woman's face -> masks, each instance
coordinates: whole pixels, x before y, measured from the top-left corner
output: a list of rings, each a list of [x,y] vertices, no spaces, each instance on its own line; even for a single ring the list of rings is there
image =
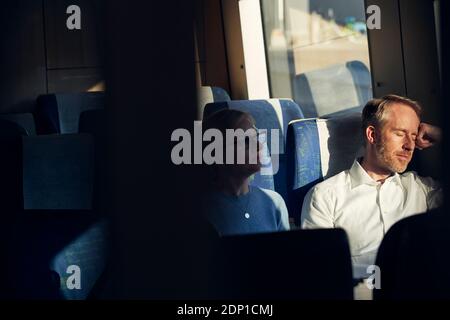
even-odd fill
[[[229,169],[233,171],[234,174],[249,176],[261,170],[261,164],[260,151],[262,150],[262,146],[258,139],[257,130],[255,126],[254,120],[249,116],[245,115],[238,119],[233,129],[241,129],[245,132],[250,129],[248,136],[245,137],[244,142],[242,139],[239,141],[235,141],[234,146],[234,160],[235,160],[233,165],[229,165]],[[239,163],[237,157],[239,152],[245,155],[245,163]]]

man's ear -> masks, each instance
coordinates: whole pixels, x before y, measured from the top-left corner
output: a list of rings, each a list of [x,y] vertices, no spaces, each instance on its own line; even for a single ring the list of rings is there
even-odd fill
[[[367,127],[365,131],[365,136],[369,144],[375,144],[376,142],[376,131],[374,126],[371,125]]]

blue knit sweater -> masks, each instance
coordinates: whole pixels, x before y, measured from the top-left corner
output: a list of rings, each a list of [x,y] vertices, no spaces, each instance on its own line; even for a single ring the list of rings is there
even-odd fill
[[[212,191],[207,194],[203,203],[203,210],[207,218],[221,236],[232,235],[289,230],[289,224],[287,208],[282,197],[274,191],[260,188],[251,185],[247,194],[239,196],[235,196],[216,191]]]

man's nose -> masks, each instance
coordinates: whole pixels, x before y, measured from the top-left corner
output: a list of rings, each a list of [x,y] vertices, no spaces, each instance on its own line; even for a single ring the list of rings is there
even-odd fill
[[[403,143],[403,148],[408,151],[410,151],[414,150],[415,146],[415,139],[409,136],[406,136],[404,144]]]

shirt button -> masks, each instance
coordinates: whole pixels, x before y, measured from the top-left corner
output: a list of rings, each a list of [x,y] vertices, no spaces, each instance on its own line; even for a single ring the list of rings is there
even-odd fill
[[[245,213],[245,215],[244,215],[246,219],[249,219],[250,218],[250,214],[249,213]]]

